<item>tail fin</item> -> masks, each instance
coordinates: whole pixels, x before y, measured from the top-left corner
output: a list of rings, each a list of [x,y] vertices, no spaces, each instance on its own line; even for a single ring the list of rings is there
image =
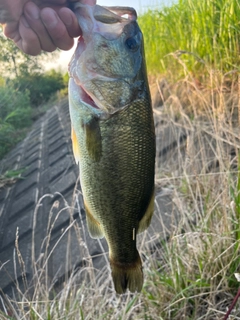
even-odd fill
[[[132,292],[136,292],[134,291],[140,292],[142,288],[143,284],[143,279],[142,264],[141,259],[138,252],[137,260],[132,263],[121,263],[110,258],[110,263],[112,271],[112,276],[114,284],[115,290],[118,294],[122,294],[125,293],[127,288]]]

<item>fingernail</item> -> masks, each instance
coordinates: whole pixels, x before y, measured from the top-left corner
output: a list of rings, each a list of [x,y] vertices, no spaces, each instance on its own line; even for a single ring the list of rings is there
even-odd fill
[[[29,28],[30,27],[25,17],[23,16],[22,15],[21,20],[22,24],[26,27]]]

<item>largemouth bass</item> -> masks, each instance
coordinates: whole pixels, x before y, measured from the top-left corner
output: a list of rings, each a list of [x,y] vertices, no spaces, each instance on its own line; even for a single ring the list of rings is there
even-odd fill
[[[88,229],[92,238],[106,238],[109,248],[109,257],[113,280],[116,292],[122,294],[128,289],[132,292],[141,291],[143,282],[142,262],[136,246],[137,234],[143,231],[149,226],[154,208],[155,135],[153,117],[144,56],[143,37],[137,22],[137,16],[134,9],[126,7],[110,7],[92,6],[76,3],[74,10],[78,18],[82,33],[75,53],[69,65],[69,99],[72,134],[73,152],[80,169],[80,180],[84,201]]]

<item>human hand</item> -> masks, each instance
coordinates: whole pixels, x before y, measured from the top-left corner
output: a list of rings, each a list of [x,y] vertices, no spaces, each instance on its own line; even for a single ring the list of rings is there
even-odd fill
[[[76,2],[76,0],[0,0],[0,23],[4,24],[4,33],[8,38],[12,39],[19,48],[24,52],[31,55],[38,55],[42,50],[50,52],[54,51],[57,47],[63,50],[68,50],[72,47],[74,42],[73,38],[79,36],[81,32],[77,19],[74,13],[67,7],[70,2]],[[82,2],[92,5],[96,5],[96,0],[82,0]]]

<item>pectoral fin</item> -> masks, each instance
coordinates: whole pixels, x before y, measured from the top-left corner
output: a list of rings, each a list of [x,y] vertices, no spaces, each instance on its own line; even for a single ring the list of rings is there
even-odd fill
[[[139,224],[138,233],[140,233],[146,230],[150,224],[151,220],[154,210],[154,202],[155,194],[153,190],[153,193],[147,209],[144,215],[140,221]]]
[[[86,145],[89,155],[93,160],[98,162],[100,160],[102,153],[102,148],[101,133],[98,119],[92,118],[91,120],[85,123],[84,123],[86,135]]]
[[[85,201],[84,206],[85,204],[86,217],[88,229],[90,235],[93,239],[102,238],[104,237],[104,234],[100,224],[93,216],[90,211]]]
[[[80,150],[79,145],[78,143],[76,134],[72,126],[71,136],[72,142],[72,144],[73,152],[76,163],[78,164],[80,160]]]

